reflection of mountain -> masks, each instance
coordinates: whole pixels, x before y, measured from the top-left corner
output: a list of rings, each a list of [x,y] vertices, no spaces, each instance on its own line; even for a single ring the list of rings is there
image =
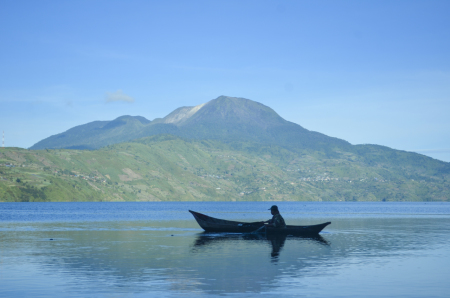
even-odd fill
[[[350,262],[363,265],[374,260],[405,257],[419,249],[427,249],[444,243],[442,239],[449,239],[448,219],[438,218],[360,219],[334,219],[330,231],[317,238],[289,237],[275,240],[256,235],[229,235],[196,233],[175,229],[155,230],[141,229],[145,226],[128,226],[124,224],[116,224],[115,228],[122,226],[122,230],[115,230],[100,223],[95,224],[95,229],[83,223],[61,224],[56,232],[53,225],[43,228],[37,223],[32,230],[24,230],[4,235],[2,242],[4,268],[22,263],[33,263],[31,274],[44,277],[50,272],[57,275],[61,280],[71,280],[71,287],[85,289],[87,279],[96,285],[94,292],[101,290],[119,293],[130,287],[136,292],[171,290],[219,295],[225,293],[259,293],[269,290],[276,291],[282,279],[287,276],[301,282],[303,277],[318,275],[334,275],[336,269]],[[172,226],[181,227],[185,222],[177,224],[157,223],[166,227]]]
[[[298,265],[297,258],[302,257],[317,261],[322,253],[329,254],[329,246],[323,244],[324,238],[303,238],[295,237],[269,238],[259,235],[216,235],[203,233],[197,234],[180,234],[176,231],[138,231],[133,226],[133,230],[93,230],[83,231],[71,230],[51,233],[52,242],[46,231],[36,238],[48,240],[36,242],[35,259],[44,268],[50,268],[52,272],[66,272],[60,277],[65,279],[67,274],[81,281],[86,279],[97,280],[101,286],[102,281],[107,281],[117,287],[122,287],[126,284],[152,284],[152,290],[199,291],[209,293],[233,293],[260,292],[277,282],[282,268],[298,269],[301,273],[303,267],[320,266],[320,262],[316,262]],[[21,246],[27,246],[29,242],[25,241]],[[273,266],[276,262],[279,266]]]

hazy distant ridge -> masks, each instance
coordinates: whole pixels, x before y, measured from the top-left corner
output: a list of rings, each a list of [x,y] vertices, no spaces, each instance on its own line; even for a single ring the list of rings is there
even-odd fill
[[[285,120],[269,107],[254,101],[242,98],[221,96],[216,99],[194,107],[182,107],[175,110],[165,117],[151,121],[139,116],[123,116],[111,121],[97,121],[75,127],[65,132],[47,138],[33,145],[30,149],[97,149],[110,145],[143,137],[161,134],[170,134],[190,139],[213,139],[222,141],[227,143],[241,141],[251,141],[266,144],[273,144],[295,149],[304,148],[310,148],[316,150],[332,152],[334,147],[349,150],[350,144],[345,141],[307,130],[300,126]]]

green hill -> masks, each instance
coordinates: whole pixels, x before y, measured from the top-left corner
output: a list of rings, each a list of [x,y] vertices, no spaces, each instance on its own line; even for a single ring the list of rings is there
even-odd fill
[[[160,135],[107,146],[98,150],[70,150],[66,149],[44,150],[30,150],[15,148],[0,149],[0,201],[6,202],[21,201],[214,201],[280,200],[311,201],[448,201],[450,197],[450,165],[421,155],[373,145],[352,146],[352,150],[344,151],[337,145],[331,154],[325,150],[316,150],[312,148],[287,148],[283,145],[265,144],[253,142],[184,139],[171,135]]]

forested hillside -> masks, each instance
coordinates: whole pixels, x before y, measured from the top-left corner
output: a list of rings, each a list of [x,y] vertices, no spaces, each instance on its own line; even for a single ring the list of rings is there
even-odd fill
[[[354,146],[353,153],[337,150],[332,154],[307,148],[292,150],[272,144],[267,145],[251,142],[224,142],[209,140],[190,140],[168,135],[160,135],[108,146],[98,150],[72,150],[64,149],[30,150],[14,148],[0,148],[0,202],[56,201],[235,201],[258,200],[321,201],[448,201],[450,197],[450,173],[448,164],[417,154],[372,145]]]

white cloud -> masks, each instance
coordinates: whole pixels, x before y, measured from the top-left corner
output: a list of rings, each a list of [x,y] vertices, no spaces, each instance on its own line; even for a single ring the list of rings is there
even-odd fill
[[[122,101],[125,102],[132,103],[134,102],[134,98],[130,97],[130,96],[123,93],[122,90],[118,90],[115,92],[111,92],[113,93],[107,92],[105,97],[106,103]]]

